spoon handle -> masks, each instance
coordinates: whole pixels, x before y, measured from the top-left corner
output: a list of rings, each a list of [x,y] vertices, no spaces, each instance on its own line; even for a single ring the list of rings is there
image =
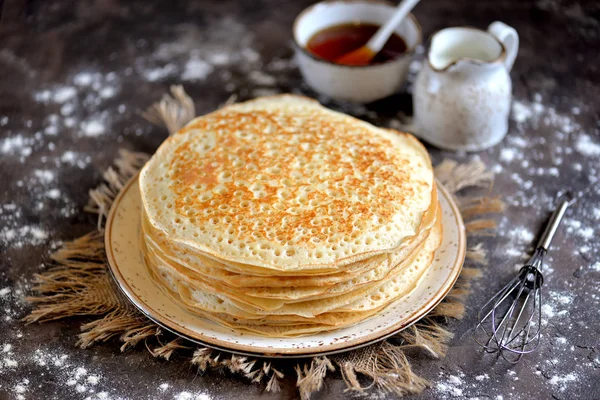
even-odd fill
[[[368,41],[367,46],[370,49],[375,53],[379,52],[383,47],[393,32],[399,24],[420,0],[403,0],[397,7],[391,18],[381,27],[378,30],[372,38]]]

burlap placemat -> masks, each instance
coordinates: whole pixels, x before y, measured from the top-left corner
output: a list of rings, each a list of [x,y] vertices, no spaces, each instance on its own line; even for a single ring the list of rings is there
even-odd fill
[[[461,165],[447,159],[435,168],[435,175],[455,197],[465,221],[468,239],[467,262],[456,284],[445,299],[422,320],[394,336],[379,343],[338,355],[317,357],[299,360],[264,359],[241,356],[200,346],[166,332],[135,309],[117,288],[107,268],[104,244],[103,225],[113,201],[126,182],[135,175],[148,159],[150,155],[122,150],[112,167],[103,174],[104,182],[89,192],[89,203],[85,210],[99,215],[97,230],[65,244],[50,256],[54,265],[45,272],[35,276],[34,295],[27,298],[34,308],[24,320],[28,323],[49,321],[75,316],[88,316],[91,321],[82,324],[77,343],[83,350],[95,343],[115,339],[121,342],[122,352],[143,342],[153,356],[169,360],[175,351],[179,353],[178,362],[185,359],[203,371],[210,369],[223,369],[242,376],[254,383],[264,385],[265,390],[275,392],[280,389],[280,379],[289,374],[297,376],[297,387],[301,397],[306,399],[321,388],[327,374],[339,371],[349,391],[377,390],[394,393],[399,396],[420,392],[428,386],[428,382],[413,372],[410,362],[416,358],[436,358],[443,357],[452,334],[444,327],[448,318],[461,318],[465,312],[464,301],[469,291],[469,283],[478,273],[477,265],[485,264],[485,251],[475,238],[493,233],[495,222],[486,214],[502,212],[503,201],[488,196],[490,190],[484,190],[485,195],[460,195],[468,188],[489,188],[494,178],[479,160]],[[181,87],[171,87],[172,96],[166,95],[142,115],[151,122],[164,126],[172,134],[195,117],[194,103]]]

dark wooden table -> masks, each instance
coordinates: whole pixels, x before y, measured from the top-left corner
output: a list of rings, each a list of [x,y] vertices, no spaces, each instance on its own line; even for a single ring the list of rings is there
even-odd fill
[[[291,60],[290,31],[294,17],[309,1],[135,1],[113,0],[48,1],[6,1],[0,32],[0,398],[104,399],[189,398],[252,398],[259,397],[288,398],[296,396],[293,379],[286,380],[282,393],[272,396],[242,379],[211,372],[201,375],[186,362],[157,360],[141,348],[121,354],[114,341],[81,351],[74,344],[82,319],[26,326],[18,320],[28,312],[23,300],[34,273],[43,270],[52,247],[94,229],[94,219],[80,211],[87,200],[87,191],[101,180],[100,173],[110,165],[119,148],[151,152],[165,139],[165,133],[142,120],[138,113],[175,83],[183,83],[194,99],[199,114],[213,110],[234,92],[242,100],[263,94],[292,91],[310,95]],[[522,262],[551,206],[556,192],[565,188],[579,189],[597,180],[600,172],[599,77],[599,3],[552,0],[453,1],[425,0],[415,10],[426,37],[439,28],[454,25],[471,25],[483,28],[496,19],[516,27],[521,37],[520,53],[512,73],[514,101],[510,132],[504,142],[489,151],[467,155],[430,150],[436,163],[446,156],[462,161],[478,157],[498,175],[493,190],[509,203],[496,237],[482,239],[490,252],[490,261],[468,301],[466,319],[449,323],[456,335],[445,360],[421,360],[415,368],[433,382],[433,387],[417,398],[512,398],[600,399],[600,246],[597,239],[600,225],[600,188],[595,187],[587,198],[571,210],[557,237],[547,264],[543,314],[543,337],[539,350],[512,367],[479,353],[470,337],[477,307],[514,272],[514,266]],[[331,106],[378,124],[392,124],[397,111],[412,112],[407,88],[400,95],[366,107],[327,102]],[[343,384],[338,376],[328,379],[324,388],[315,398],[343,398]]]

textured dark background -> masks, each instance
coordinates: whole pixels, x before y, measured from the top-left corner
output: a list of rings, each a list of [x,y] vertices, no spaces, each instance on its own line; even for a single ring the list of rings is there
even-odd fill
[[[122,354],[114,341],[81,351],[73,344],[83,319],[25,326],[18,321],[28,311],[23,299],[34,273],[44,269],[51,247],[92,230],[94,219],[78,211],[87,201],[87,190],[101,181],[100,173],[110,165],[119,147],[152,152],[166,135],[141,119],[138,114],[173,84],[182,82],[196,102],[198,114],[213,110],[235,92],[241,100],[276,91],[293,91],[315,96],[305,87],[291,62],[290,31],[294,17],[309,1],[134,1],[116,0],[46,1],[7,1],[0,27],[0,398],[114,399],[177,398],[253,398],[258,397],[287,398],[296,397],[293,379],[287,379],[280,395],[263,394],[260,388],[241,379],[212,371],[201,376],[186,362],[168,362],[152,358],[143,347]],[[538,351],[512,367],[480,354],[469,336],[476,308],[513,273],[550,209],[555,192],[563,188],[579,189],[598,180],[600,161],[599,107],[600,9],[597,1],[580,2],[555,0],[515,1],[424,0],[415,11],[427,39],[434,30],[453,25],[485,26],[499,19],[518,29],[522,46],[512,74],[515,105],[510,132],[503,144],[474,156],[430,150],[435,162],[447,157],[462,160],[478,157],[498,175],[493,191],[509,203],[496,237],[482,239],[490,252],[490,263],[467,302],[467,318],[449,323],[455,335],[446,359],[418,361],[414,368],[432,381],[433,388],[414,398],[469,398],[516,399],[523,398],[600,399],[600,279],[599,246],[596,238],[600,223],[599,187],[569,212],[548,262],[542,342]],[[393,124],[396,112],[411,113],[408,88],[396,97],[365,107],[328,102],[330,106],[379,124]],[[334,375],[314,398],[345,398],[339,375]],[[97,83],[95,87],[75,78],[83,73]],[[213,69],[203,77],[194,67]],[[193,61],[204,60],[212,53],[208,66]]]

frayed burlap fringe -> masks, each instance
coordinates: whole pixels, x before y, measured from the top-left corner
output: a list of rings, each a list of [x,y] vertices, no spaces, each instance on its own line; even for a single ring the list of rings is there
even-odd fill
[[[172,96],[168,94],[163,95],[162,99],[148,108],[142,115],[146,119],[153,124],[165,127],[171,135],[181,128],[195,117],[195,106],[193,101],[185,92],[181,85],[177,85],[170,88]]]
[[[89,191],[89,201],[84,210],[98,215],[98,223],[97,227],[98,231],[102,231],[103,222],[108,215],[112,203],[120,191],[129,179],[137,173],[150,157],[146,154],[127,151],[123,149],[119,151],[119,155],[115,162],[114,167],[109,167],[103,175],[105,183],[100,184],[98,187]]]
[[[106,266],[102,228],[113,201],[126,182],[135,175],[148,159],[148,155],[121,150],[113,166],[104,173],[104,182],[89,192],[89,203],[85,209],[98,215],[98,229],[65,245],[52,255],[53,267],[35,277],[34,296],[28,298],[34,309],[25,319],[27,323],[47,321],[76,316],[92,317],[91,321],[82,325],[77,344],[82,348],[115,338],[122,342],[121,351],[143,342],[152,355],[169,360],[175,355],[188,360],[202,372],[216,369],[243,376],[252,382],[264,385],[265,391],[274,392],[280,391],[280,381],[286,373],[296,374],[296,384],[301,398],[307,399],[321,388],[327,375],[338,370],[350,391],[364,393],[368,390],[379,390],[400,396],[421,392],[429,383],[414,372],[411,366],[411,359],[423,357],[443,358],[452,335],[444,326],[447,318],[461,318],[465,313],[464,300],[468,294],[471,280],[479,274],[478,268],[464,267],[456,284],[445,299],[421,321],[385,341],[343,354],[326,357],[317,357],[300,362],[292,370],[286,361],[256,359],[201,347],[165,332],[138,312],[124,297],[113,282]],[[481,243],[471,243],[477,235],[492,235],[497,223],[485,214],[502,212],[504,205],[500,199],[487,197],[460,196],[459,192],[471,188],[490,188],[493,181],[493,174],[487,171],[479,160],[460,165],[454,161],[446,160],[435,168],[435,175],[455,197],[461,209],[469,239],[467,258],[472,265],[486,264],[486,253]],[[144,117],[154,123],[166,127],[169,133],[174,133],[195,117],[194,104],[181,86],[176,86],[162,100],[143,113]]]

